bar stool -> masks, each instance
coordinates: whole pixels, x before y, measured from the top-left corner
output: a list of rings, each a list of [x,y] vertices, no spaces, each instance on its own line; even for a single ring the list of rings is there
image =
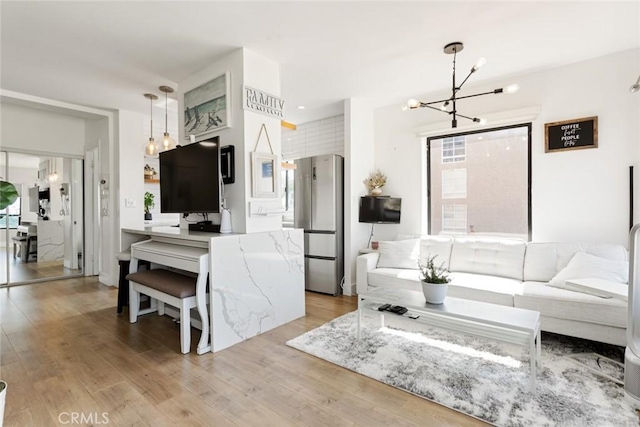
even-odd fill
[[[125,250],[116,255],[119,265],[119,279],[118,286],[117,309],[118,314],[122,312],[124,306],[129,306],[129,281],[125,278],[129,273],[130,268],[131,254],[130,250]],[[140,260],[138,266],[138,271],[140,271],[142,266],[147,270],[150,270],[150,262],[144,260]]]
[[[119,279],[118,286],[117,309],[117,314],[122,313],[123,307],[129,305],[129,281],[125,278],[129,273],[131,257],[130,249],[119,253],[116,257],[119,264]]]

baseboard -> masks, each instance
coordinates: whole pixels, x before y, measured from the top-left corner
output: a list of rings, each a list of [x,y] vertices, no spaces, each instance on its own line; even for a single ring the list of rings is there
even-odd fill
[[[113,287],[117,287],[115,283],[113,282],[112,281],[111,276],[106,274],[99,274],[98,279],[99,283],[103,284],[104,285]]]

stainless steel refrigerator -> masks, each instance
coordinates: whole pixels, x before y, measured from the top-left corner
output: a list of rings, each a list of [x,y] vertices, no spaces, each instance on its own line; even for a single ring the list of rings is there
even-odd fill
[[[341,284],[344,273],[343,243],[344,239],[343,202],[343,158],[338,155],[323,155],[295,160],[296,167],[294,175],[294,227],[304,229],[305,245],[305,286],[307,290],[335,295],[342,294]]]

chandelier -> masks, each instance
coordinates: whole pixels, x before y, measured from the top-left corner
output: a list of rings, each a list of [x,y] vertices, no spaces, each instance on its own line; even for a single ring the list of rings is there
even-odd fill
[[[472,74],[482,67],[486,61],[484,58],[480,58],[474,65],[461,83],[457,86],[456,79],[456,65],[457,53],[463,50],[463,43],[459,42],[454,42],[446,45],[443,50],[447,54],[453,54],[453,66],[451,95],[449,98],[430,102],[423,102],[416,99],[408,99],[407,106],[409,109],[428,108],[443,112],[452,116],[452,128],[457,128],[457,118],[461,117],[483,125],[486,124],[486,120],[476,117],[471,117],[458,113],[457,108],[457,101],[464,99],[492,94],[498,94],[505,93],[510,94],[515,92],[520,88],[516,83],[505,87],[486,92],[464,96],[457,96],[457,94]],[[439,104],[439,107],[435,106]]]

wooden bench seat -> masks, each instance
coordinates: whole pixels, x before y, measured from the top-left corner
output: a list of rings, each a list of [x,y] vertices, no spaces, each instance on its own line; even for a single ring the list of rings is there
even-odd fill
[[[190,349],[190,330],[191,326],[190,309],[196,307],[196,278],[170,270],[160,269],[154,269],[128,274],[125,279],[129,280],[130,296],[130,322],[135,323],[139,314],[140,294],[144,294],[158,301],[157,310],[159,315],[164,315],[164,303],[180,309],[181,353],[188,353]]]

